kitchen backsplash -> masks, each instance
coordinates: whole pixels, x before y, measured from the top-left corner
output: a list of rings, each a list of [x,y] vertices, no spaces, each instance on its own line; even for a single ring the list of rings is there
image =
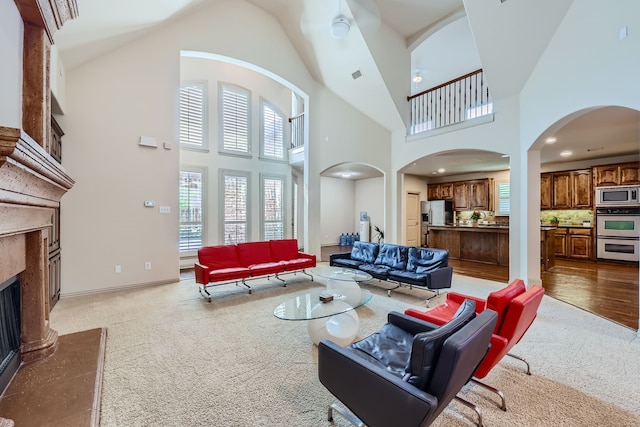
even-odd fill
[[[561,224],[581,225],[585,222],[590,222],[594,225],[594,212],[591,210],[545,210],[540,212],[540,218],[541,224],[549,224],[549,217],[557,216]]]

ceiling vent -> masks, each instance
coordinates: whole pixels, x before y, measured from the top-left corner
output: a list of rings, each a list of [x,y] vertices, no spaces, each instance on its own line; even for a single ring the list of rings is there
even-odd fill
[[[361,77],[362,75],[361,71],[360,70],[356,70],[356,71],[352,73],[352,78],[355,80]]]

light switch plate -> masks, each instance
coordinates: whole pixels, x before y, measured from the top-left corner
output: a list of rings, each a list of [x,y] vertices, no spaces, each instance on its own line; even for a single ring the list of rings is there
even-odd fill
[[[160,206],[159,208],[159,212],[163,214],[167,214],[171,212],[170,206]]]

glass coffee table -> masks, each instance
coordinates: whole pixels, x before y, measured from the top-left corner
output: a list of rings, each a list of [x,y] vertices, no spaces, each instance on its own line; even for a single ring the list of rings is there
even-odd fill
[[[274,317],[285,320],[306,320],[308,332],[316,346],[322,339],[328,339],[344,347],[354,341],[359,329],[359,319],[355,309],[367,304],[372,298],[370,291],[360,289],[356,282],[345,282],[345,286],[328,289],[317,289],[291,299],[277,306],[274,311]],[[321,297],[332,301],[323,302]]]
[[[357,283],[368,281],[374,279],[371,275],[363,271],[341,267],[336,267],[324,265],[318,265],[310,270],[311,273],[320,277],[332,280],[356,282]]]

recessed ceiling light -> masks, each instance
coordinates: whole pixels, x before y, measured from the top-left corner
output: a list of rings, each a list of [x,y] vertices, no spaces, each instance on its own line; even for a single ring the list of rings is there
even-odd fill
[[[436,175],[438,173],[434,171],[434,172],[431,173],[434,175]]]
[[[564,151],[563,151],[559,154],[563,157],[567,157],[572,155],[572,151],[566,150]]]
[[[505,158],[507,158],[511,156],[508,154],[504,154],[500,157]]]
[[[440,168],[436,171],[439,173],[444,173],[445,171],[445,169],[444,168]]]
[[[558,140],[554,137],[548,137],[547,139],[546,137],[545,143],[550,144],[552,144],[556,142]]]
[[[349,173],[343,173],[340,175],[344,178],[352,177],[351,176],[351,174]]]
[[[418,71],[415,72],[412,77],[412,81],[415,83],[418,83],[422,81],[422,77],[420,72]]]

